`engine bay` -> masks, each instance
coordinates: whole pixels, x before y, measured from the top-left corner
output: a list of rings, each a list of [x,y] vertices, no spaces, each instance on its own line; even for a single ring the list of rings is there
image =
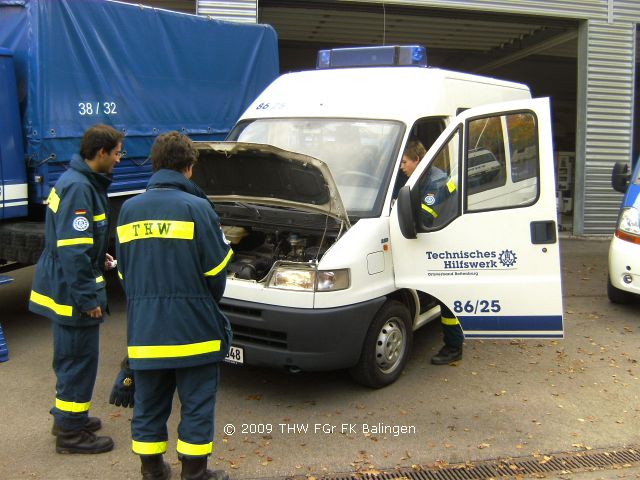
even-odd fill
[[[216,209],[219,213],[223,232],[234,251],[234,255],[227,267],[228,276],[240,279],[260,282],[265,280],[275,263],[279,261],[306,263],[317,263],[341,234],[340,222],[320,214],[294,211],[284,208],[257,206],[216,204]]]

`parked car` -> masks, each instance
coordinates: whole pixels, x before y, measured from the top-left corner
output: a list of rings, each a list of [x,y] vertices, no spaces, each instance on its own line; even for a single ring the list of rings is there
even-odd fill
[[[625,194],[622,203],[614,235],[611,242],[609,251],[607,292],[609,299],[612,303],[629,303],[640,298],[640,181],[640,162],[637,162],[632,172],[630,165],[624,162],[617,162],[613,169],[612,176],[612,185],[615,190]]]

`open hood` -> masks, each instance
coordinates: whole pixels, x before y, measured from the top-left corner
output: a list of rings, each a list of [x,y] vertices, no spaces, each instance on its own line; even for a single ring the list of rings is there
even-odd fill
[[[270,145],[239,142],[193,142],[199,152],[199,160],[194,167],[192,180],[200,186],[212,201],[249,203],[294,208],[328,215],[342,222],[349,228],[348,217],[329,169],[325,163],[313,157],[281,149]]]

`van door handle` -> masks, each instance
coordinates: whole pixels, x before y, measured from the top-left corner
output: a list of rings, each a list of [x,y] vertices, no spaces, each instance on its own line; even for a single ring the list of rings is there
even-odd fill
[[[546,221],[534,221],[530,223],[531,235],[531,240],[532,244],[554,244],[557,240],[557,233],[556,222],[552,220]]]

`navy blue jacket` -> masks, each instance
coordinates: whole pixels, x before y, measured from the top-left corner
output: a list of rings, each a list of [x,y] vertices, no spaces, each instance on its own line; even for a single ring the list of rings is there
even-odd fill
[[[70,161],[70,169],[63,173],[50,192],[46,217],[45,248],[37,264],[30,297],[29,308],[32,312],[46,316],[57,323],[72,326],[90,326],[102,322],[102,318],[94,319],[83,313],[100,306],[104,312],[107,306],[105,283],[103,276],[109,233],[109,209],[107,190],[111,182],[111,176],[94,172],[78,155]]]
[[[424,179],[424,184],[420,187],[421,197],[421,222],[424,227],[433,227],[440,226],[449,221],[455,214],[458,203],[449,199],[457,194],[455,182],[442,170],[435,166],[431,166],[429,171]]]
[[[156,369],[194,366],[221,361],[225,357],[231,342],[231,326],[218,305],[226,284],[226,266],[233,252],[224,240],[218,217],[210,203],[196,185],[178,172],[170,170],[160,170],[151,177],[146,192],[125,202],[119,215],[117,231],[117,247],[118,270],[127,298],[128,324],[128,355],[131,369]]]

